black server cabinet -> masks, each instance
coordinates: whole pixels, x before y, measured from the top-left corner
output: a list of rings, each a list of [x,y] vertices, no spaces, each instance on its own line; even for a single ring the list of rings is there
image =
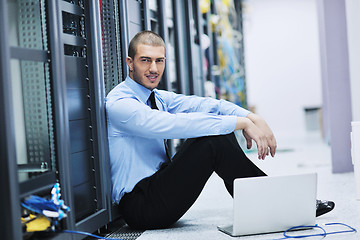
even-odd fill
[[[49,45],[49,14],[46,0],[8,0],[1,2],[1,15],[5,18],[1,23],[1,29],[3,33],[0,39],[1,45],[1,81],[2,111],[0,119],[2,130],[1,138],[2,168],[6,173],[1,175],[5,179],[0,180],[8,189],[1,199],[7,201],[1,206],[6,206],[7,215],[11,220],[6,222],[12,224],[5,230],[10,239],[20,239],[22,235],[20,220],[21,207],[19,202],[28,195],[49,191],[57,179],[57,162],[55,141],[56,137],[54,113],[55,106],[53,96],[54,91],[51,79],[51,53]]]
[[[40,1],[8,0],[8,6],[9,34],[8,34],[11,58],[10,63],[13,107],[13,119],[15,127],[15,134],[16,157],[18,172],[18,178],[20,190],[20,196],[24,197],[42,189],[50,188],[56,181],[55,135],[53,113],[52,86],[50,80],[50,54],[48,42],[49,37],[47,23],[47,12],[45,1]]]
[[[68,179],[63,179],[67,187],[69,205],[73,210],[73,215],[69,220],[69,226],[77,230],[92,232],[106,224],[109,217],[109,204],[110,200],[108,172],[108,161],[106,153],[106,132],[104,102],[104,90],[101,48],[100,5],[98,1],[66,0],[68,1],[57,1],[58,7],[57,15],[59,20],[60,31],[59,35],[63,65],[63,89],[65,93],[64,106],[64,117],[65,121],[64,126],[68,133],[67,145],[68,163],[64,167],[59,173],[69,177]]]
[[[93,232],[109,222],[110,191],[109,182],[104,102],[105,92],[103,77],[101,42],[100,6],[98,1],[94,0],[87,1],[77,0],[62,1],[58,0],[1,0],[1,15],[3,19],[0,24],[0,29],[7,34],[0,35],[1,67],[1,113],[0,117],[1,141],[1,189],[10,194],[1,197],[1,204],[8,206],[6,214],[12,221],[6,221],[8,239],[20,239],[22,234],[20,222],[21,200],[31,194],[48,194],[54,183],[61,182],[62,196],[71,211],[66,219],[61,222],[61,228]],[[66,239],[77,239],[82,237],[67,235]]]

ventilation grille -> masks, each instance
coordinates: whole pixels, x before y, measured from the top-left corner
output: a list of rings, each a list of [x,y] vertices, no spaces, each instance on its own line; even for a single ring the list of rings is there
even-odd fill
[[[106,236],[108,238],[118,239],[129,240],[134,240],[141,236],[141,234],[145,231],[135,231],[131,229],[126,225],[124,226],[112,233]]]
[[[55,170],[54,134],[52,114],[52,107],[49,63],[29,61],[21,61],[21,72],[24,102],[25,121],[27,145],[28,163],[41,163],[43,168],[48,168],[53,167]],[[18,1],[19,15],[19,45],[25,48],[47,50],[47,43],[45,7],[44,0],[40,1],[32,0],[23,0]]]
[[[102,30],[103,50],[104,72],[104,77],[106,94],[118,84],[122,81],[121,60],[121,50],[119,36],[120,31],[119,30],[118,7],[113,0],[102,0]]]

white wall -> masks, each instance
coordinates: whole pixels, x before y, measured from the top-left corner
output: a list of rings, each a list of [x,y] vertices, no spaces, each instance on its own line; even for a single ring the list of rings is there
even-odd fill
[[[304,107],[321,106],[322,102],[318,23],[316,5],[315,0],[246,0],[244,14],[244,36],[248,102],[250,106],[254,106],[257,113],[264,117],[277,135],[300,134],[305,134],[305,120]]]
[[[359,66],[360,62],[360,33],[359,29],[360,25],[360,14],[359,16],[360,8],[360,0],[346,0],[347,29],[348,33],[347,37],[348,37],[349,58],[350,72],[351,91],[352,107],[352,121],[360,121],[360,70]]]

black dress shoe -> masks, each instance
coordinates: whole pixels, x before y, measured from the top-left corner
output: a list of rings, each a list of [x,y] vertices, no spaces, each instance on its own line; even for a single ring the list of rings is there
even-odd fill
[[[334,209],[335,205],[335,203],[331,201],[321,200],[316,200],[316,217],[317,217],[329,212]]]

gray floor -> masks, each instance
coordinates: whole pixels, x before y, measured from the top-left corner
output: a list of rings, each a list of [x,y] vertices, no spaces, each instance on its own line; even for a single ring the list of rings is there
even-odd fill
[[[330,199],[336,201],[336,208],[331,212],[316,219],[316,223],[319,225],[332,222],[338,222],[345,223],[359,230],[360,230],[360,201],[355,200],[355,185],[353,173],[339,174],[332,174],[331,169],[331,155],[329,146],[323,143],[319,134],[315,133],[310,133],[301,137],[293,138],[295,137],[278,139],[278,152],[276,158],[269,158],[264,161],[257,161],[255,152],[249,152],[248,155],[253,161],[270,175],[278,175],[291,173],[318,172],[318,199]],[[232,200],[226,191],[221,180],[217,175],[213,175],[209,180],[204,190],[198,199],[192,207],[180,220],[176,225],[169,229],[145,231],[137,240],[149,240],[154,239],[158,240],[167,239],[175,240],[196,239],[214,239],[221,240],[232,239],[233,238],[217,230],[218,225],[230,224],[232,219]],[[276,233],[272,234],[267,234],[243,237],[237,237],[241,239],[278,239],[283,237],[282,233]],[[343,234],[329,235],[325,239],[360,239],[360,233],[341,233]],[[339,231],[344,229],[336,227],[326,229],[330,231],[335,230]],[[319,233],[318,231],[308,230],[304,234]],[[321,239],[321,237],[311,237],[305,239]]]

